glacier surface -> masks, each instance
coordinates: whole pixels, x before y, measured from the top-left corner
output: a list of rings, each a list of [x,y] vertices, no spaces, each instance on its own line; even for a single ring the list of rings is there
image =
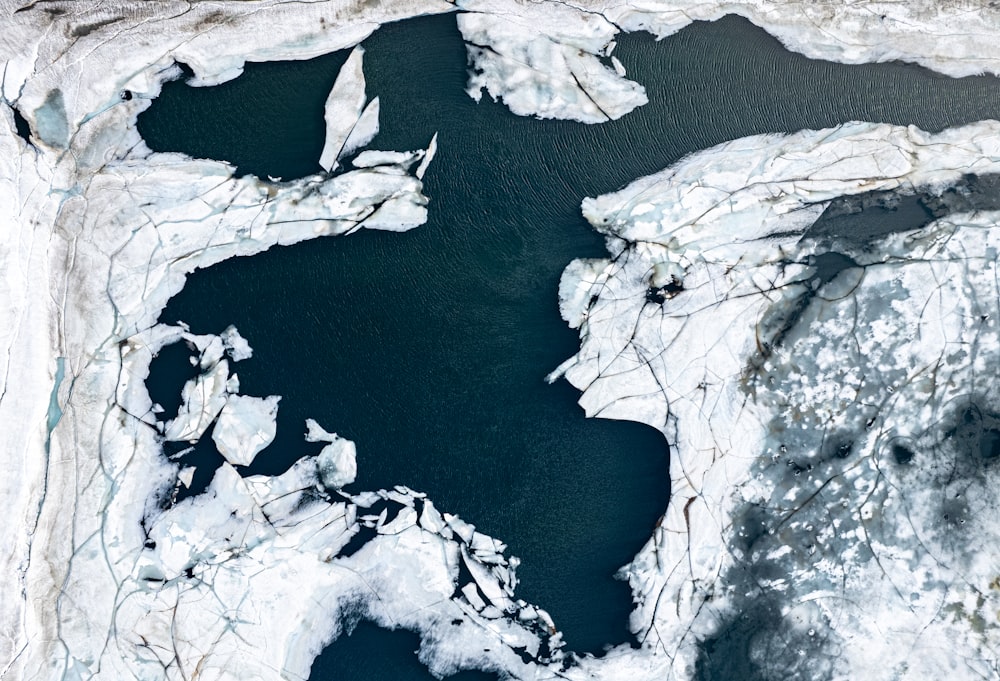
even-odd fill
[[[663,430],[671,444],[671,502],[650,541],[624,570],[637,603],[631,622],[639,647],[620,646],[599,657],[570,657],[547,613],[515,596],[517,561],[503,544],[409,488],[346,493],[365,451],[309,422],[306,439],[330,442],[319,457],[305,456],[282,476],[242,476],[239,471],[272,437],[276,399],[242,396],[231,364],[251,356],[250,345],[232,328],[210,337],[155,322],[192,270],[275,246],[367,228],[403,230],[423,223],[427,209],[421,180],[438,142],[413,152],[361,152],[350,171],[335,165],[377,133],[378,98],[366,103],[360,48],[333,89],[322,173],[286,183],[238,176],[229,164],[149,151],[136,131],[135,119],[184,62],[200,86],[235,78],[247,60],[304,59],[356,45],[385,21],[456,9],[472,62],[471,94],[485,89],[520,114],[598,122],[619,117],[646,100],[610,52],[620,30],[670,34],[693,20],[741,13],[805,54],[846,62],[909,59],[951,75],[999,71],[995,9],[924,3],[818,3],[535,2],[503,0],[296,3],[263,0],[213,3],[4,3],[0,194],[2,198],[0,415],[5,431],[0,499],[10,518],[0,533],[0,676],[18,679],[303,679],[348,612],[421,633],[420,658],[439,676],[475,667],[522,679],[684,679],[711,672],[716,650],[763,674],[785,678],[995,678],[1000,565],[985,547],[997,538],[995,464],[998,457],[996,213],[981,211],[950,215],[925,228],[852,244],[807,232],[831,199],[877,190],[940,193],[969,173],[1000,173],[1000,124],[987,122],[939,133],[870,124],[738,140],[698,154],[613,194],[584,201],[585,216],[608,237],[609,259],[573,262],[559,287],[562,314],[581,334],[581,351],[557,370],[583,391],[581,403],[590,415],[641,420]],[[195,346],[200,375],[184,387],[182,412],[162,425],[144,384],[153,355],[174,341]],[[163,455],[163,440],[199,441],[214,423],[213,437],[226,455],[206,492],[175,501],[194,471]],[[30,126],[28,140],[18,134],[15,112]]]

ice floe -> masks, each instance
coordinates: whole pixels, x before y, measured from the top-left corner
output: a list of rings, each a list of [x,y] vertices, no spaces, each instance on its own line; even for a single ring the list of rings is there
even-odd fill
[[[263,398],[239,395],[230,395],[218,415],[218,419],[212,434],[212,438],[220,453],[232,465],[249,466],[257,455],[273,441],[276,434],[276,418],[280,397],[274,396]]]
[[[238,380],[230,379],[228,362],[222,359],[210,367],[210,369],[196,378],[188,381],[183,388],[181,409],[177,416],[166,425],[165,438],[171,441],[197,441],[216,418],[228,401],[229,393],[238,391]]]
[[[319,163],[328,173],[336,168],[340,158],[352,150],[365,145],[376,135],[378,127],[378,104],[374,102],[370,110],[366,108],[365,80],[362,68],[363,49],[359,46],[354,48],[341,69],[325,104],[326,136]],[[348,149],[348,141],[352,143]]]
[[[336,490],[355,481],[357,472],[356,449],[354,442],[340,437],[334,433],[329,433],[322,429],[315,420],[309,419],[306,422],[307,429],[306,440],[312,442],[328,442],[316,459],[321,485],[330,490]]]

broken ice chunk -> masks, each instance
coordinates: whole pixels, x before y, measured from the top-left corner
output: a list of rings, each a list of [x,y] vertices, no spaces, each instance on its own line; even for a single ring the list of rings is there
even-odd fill
[[[238,362],[252,357],[252,349],[246,339],[241,336],[235,326],[229,325],[222,333],[220,337],[226,350],[234,362]]]
[[[480,592],[489,604],[494,606],[503,611],[513,611],[513,604],[508,594],[504,592],[504,588],[498,583],[494,574],[489,568],[470,556],[466,548],[462,546],[461,553],[464,564],[471,574]]]
[[[377,134],[379,130],[380,99],[376,96],[367,105],[351,131],[338,157],[342,158],[367,145]]]
[[[452,534],[445,523],[441,515],[430,500],[426,500],[419,520],[420,526],[432,533],[438,534],[447,538],[451,538]]]
[[[396,486],[393,490],[389,490],[384,492],[386,498],[406,506],[413,507],[415,498],[426,496],[420,493],[414,492],[403,486]]]
[[[198,364],[202,370],[207,370],[214,366],[223,358],[224,350],[224,345],[222,339],[216,336],[206,336],[202,337],[198,337],[198,341],[207,339],[207,344],[201,345],[197,345],[201,352],[201,357]]]
[[[425,222],[427,218],[427,210],[425,206],[415,203],[412,196],[406,195],[389,198],[379,206],[374,213],[361,223],[364,228],[388,231],[406,231]]]
[[[268,446],[274,439],[276,432],[276,417],[280,396],[272,396],[263,398],[233,395],[228,400],[220,413],[212,437],[220,453],[230,464],[245,466],[250,465],[258,453]]]
[[[325,104],[326,138],[319,162],[328,173],[337,167],[337,160],[341,157],[345,144],[361,118],[365,104],[365,79],[362,68],[362,57],[364,50],[359,46],[354,49],[341,69]]]
[[[437,148],[437,133],[435,133],[432,138],[425,152],[422,160],[415,171],[415,175],[418,179],[422,179],[430,163],[436,154]]]
[[[462,520],[457,516],[448,513],[444,513],[443,517],[448,526],[467,544],[471,543],[475,532],[475,526]]]
[[[352,164],[358,168],[366,168],[385,165],[398,165],[405,168],[412,164],[419,156],[422,152],[418,151],[403,152],[391,151],[368,150],[361,153],[353,160]]]
[[[326,489],[338,489],[355,481],[357,472],[356,449],[354,442],[340,437],[334,433],[326,432],[314,419],[307,419],[306,423],[307,429],[306,440],[310,442],[326,442],[330,443],[320,452],[317,458],[317,465],[321,483]]]
[[[189,466],[180,470],[178,474],[178,480],[183,484],[185,488],[190,488],[192,483],[194,474],[196,470],[194,466]]]
[[[615,71],[619,76],[624,78],[627,74],[624,66],[617,57],[611,56],[612,65]]]
[[[623,77],[619,70],[606,67],[598,57],[608,55],[608,46],[617,29],[598,14],[578,10],[567,5],[545,3],[547,19],[557,14],[558,27],[551,23],[542,28],[526,14],[536,11],[521,4],[519,17],[506,12],[472,11],[458,14],[457,21],[474,68],[469,80],[468,94],[478,101],[484,87],[495,100],[502,99],[514,114],[577,120],[588,123],[597,123],[617,119],[648,101],[643,87]],[[479,3],[467,2],[467,10]]]
[[[197,441],[204,433],[222,409],[228,399],[229,375],[228,363],[224,358],[210,370],[187,382],[182,390],[182,403],[177,416],[166,425],[165,438],[169,441]]]
[[[378,534],[397,534],[410,527],[417,524],[417,515],[415,509],[408,507],[403,507],[393,519],[388,521],[382,520],[377,528]]]
[[[332,442],[336,435],[328,432],[324,429],[313,419],[307,419],[306,422],[307,431],[305,438],[307,442]]]
[[[355,445],[352,441],[334,436],[336,438],[322,450],[318,458],[318,464],[321,482],[328,489],[338,489],[353,482],[356,478],[357,470]]]
[[[503,542],[494,538],[479,532],[474,532],[471,544],[473,554],[477,560],[485,564],[501,564],[505,562],[502,555],[507,547]]]
[[[461,590],[464,595],[472,607],[478,611],[482,610],[486,607],[486,603],[479,594],[479,591],[474,582],[468,582]]]

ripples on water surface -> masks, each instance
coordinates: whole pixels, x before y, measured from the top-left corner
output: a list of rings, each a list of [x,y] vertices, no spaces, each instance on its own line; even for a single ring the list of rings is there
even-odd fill
[[[559,275],[571,258],[604,256],[603,243],[579,215],[580,201],[661,169],[692,151],[744,135],[824,127],[855,119],[917,125],[931,130],[994,116],[1000,109],[1000,88],[995,78],[948,79],[905,64],[848,66],[812,61],[788,52],[763,32],[738,17],[694,25],[659,44],[646,35],[623,35],[615,53],[649,93],[651,103],[618,121],[598,126],[518,118],[487,98],[478,106],[465,95],[465,52],[451,15],[386,25],[364,44],[369,96],[381,96],[382,128],[373,148],[421,149],[438,130],[439,150],[426,178],[430,223],[408,234],[363,233],[344,238],[319,240],[225,262],[194,275],[162,315],[162,321],[186,320],[196,332],[218,332],[233,322],[254,346],[254,358],[237,366],[245,395],[282,394],[277,441],[256,462],[251,472],[278,473],[309,450],[302,437],[307,416],[358,442],[359,490],[403,484],[428,493],[440,509],[454,512],[507,543],[521,559],[519,596],[549,609],[572,650],[593,651],[628,640],[629,589],[611,575],[642,546],[667,503],[667,450],[659,433],[638,424],[585,419],[570,385],[544,385],[543,376],[578,349],[577,337],[559,318],[555,299]],[[307,62],[249,65],[245,76],[221,87],[198,90],[172,83],[139,125],[151,148],[231,160],[244,172],[292,178],[316,171],[323,140],[322,105],[346,53]],[[351,643],[337,642],[314,665],[315,678],[349,678],[380,645],[377,633]],[[160,365],[149,384],[155,390],[169,370]],[[402,667],[397,678],[415,678]]]

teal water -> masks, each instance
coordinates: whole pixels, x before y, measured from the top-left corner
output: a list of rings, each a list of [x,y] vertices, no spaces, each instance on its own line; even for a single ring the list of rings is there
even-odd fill
[[[556,293],[560,272],[572,258],[604,256],[603,242],[579,215],[579,201],[661,169],[689,152],[744,135],[830,126],[855,119],[917,124],[931,130],[1000,113],[1000,84],[993,78],[947,79],[907,65],[847,66],[811,61],[788,52],[766,34],[739,18],[697,24],[658,44],[646,35],[623,36],[616,52],[633,78],[647,87],[651,103],[616,122],[597,126],[519,118],[487,99],[478,105],[465,95],[465,52],[451,16],[386,25],[365,43],[369,95],[382,99],[382,130],[371,146],[386,149],[422,148],[437,130],[440,150],[425,179],[430,223],[406,235],[369,233],[312,242],[226,262],[194,275],[162,314],[161,321],[185,320],[198,332],[217,332],[233,322],[254,346],[255,357],[237,366],[244,394],[282,394],[277,442],[261,455],[251,472],[278,473],[310,449],[301,441],[307,416],[358,442],[360,489],[404,484],[428,493],[440,509],[454,512],[510,545],[510,553],[521,557],[519,596],[549,609],[572,650],[600,652],[605,645],[630,641],[626,626],[630,603],[628,588],[611,576],[642,546],[667,503],[667,447],[658,433],[638,424],[584,419],[572,386],[544,384],[543,376],[578,349],[578,339],[557,316]],[[230,160],[243,171],[289,178],[316,171],[322,140],[322,104],[345,54],[300,63],[251,65],[238,81],[202,91],[171,83],[139,124],[150,147]],[[313,678],[349,678],[390,639],[373,634],[371,642],[338,655],[339,641],[315,664]],[[151,390],[169,377],[170,369],[159,367],[150,382]],[[421,678],[404,669],[396,678]]]

